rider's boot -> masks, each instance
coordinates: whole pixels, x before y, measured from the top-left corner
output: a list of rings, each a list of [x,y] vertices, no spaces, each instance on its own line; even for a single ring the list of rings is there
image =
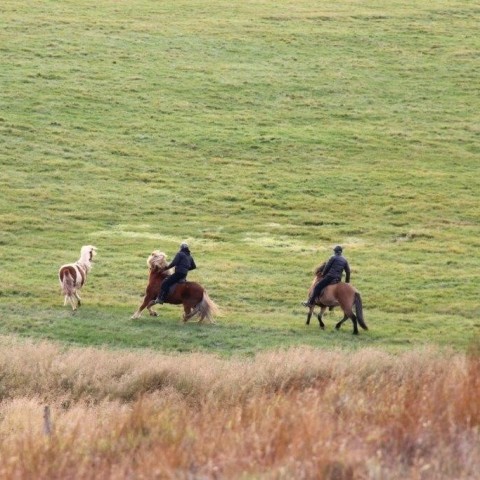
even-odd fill
[[[155,300],[155,304],[163,304],[165,300],[166,294],[166,292],[162,290],[158,296]]]

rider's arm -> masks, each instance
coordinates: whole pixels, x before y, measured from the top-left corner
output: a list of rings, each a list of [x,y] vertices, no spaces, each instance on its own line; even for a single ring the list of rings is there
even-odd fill
[[[166,268],[165,266],[165,270],[167,270],[177,265],[179,258],[179,254],[177,253],[173,260],[170,263]]]
[[[346,283],[349,283],[350,281],[350,268],[348,262],[346,262],[344,269],[345,269],[346,277]]]
[[[325,276],[327,274],[331,267],[333,263],[334,259],[334,257],[331,257],[328,261],[324,268],[323,267],[322,275]]]
[[[189,270],[193,270],[196,269],[196,265],[192,256],[191,261],[191,262]]]

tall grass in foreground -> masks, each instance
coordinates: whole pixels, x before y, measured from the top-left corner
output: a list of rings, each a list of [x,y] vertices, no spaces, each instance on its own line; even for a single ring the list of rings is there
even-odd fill
[[[223,359],[207,354],[173,355],[103,351],[91,349],[65,349],[53,344],[21,343],[2,339],[0,350],[0,452],[0,478],[220,478],[431,479],[470,479],[480,470],[480,380],[478,376],[480,357],[477,352],[454,354],[436,349],[415,350],[396,356],[372,349],[357,352],[319,351],[305,347],[260,354],[253,359]],[[45,404],[51,405],[53,430],[49,437],[42,432],[42,412]]]

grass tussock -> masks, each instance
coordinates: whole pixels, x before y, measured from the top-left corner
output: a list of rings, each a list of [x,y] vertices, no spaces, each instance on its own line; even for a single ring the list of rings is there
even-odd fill
[[[222,359],[208,354],[165,355],[154,353],[126,353],[88,349],[65,349],[50,343],[31,343],[3,340],[0,348],[1,388],[0,417],[0,478],[297,478],[362,479],[367,478],[470,479],[480,467],[480,421],[478,368],[480,363],[478,348],[462,354],[427,348],[408,352],[397,356],[371,349],[354,352],[321,351],[305,347],[260,354],[253,359]],[[42,413],[47,403],[52,411],[52,435],[45,435]]]

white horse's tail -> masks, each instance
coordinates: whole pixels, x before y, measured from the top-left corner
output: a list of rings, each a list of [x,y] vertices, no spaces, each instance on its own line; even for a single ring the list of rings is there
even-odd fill
[[[63,277],[61,280],[61,285],[63,294],[67,297],[71,297],[74,296],[75,290],[75,283],[73,278],[67,268],[63,272]]]
[[[214,319],[213,317],[219,313],[219,307],[210,298],[206,291],[204,291],[202,300],[196,307],[197,312],[200,317],[200,323],[207,319],[209,323],[215,323]]]

